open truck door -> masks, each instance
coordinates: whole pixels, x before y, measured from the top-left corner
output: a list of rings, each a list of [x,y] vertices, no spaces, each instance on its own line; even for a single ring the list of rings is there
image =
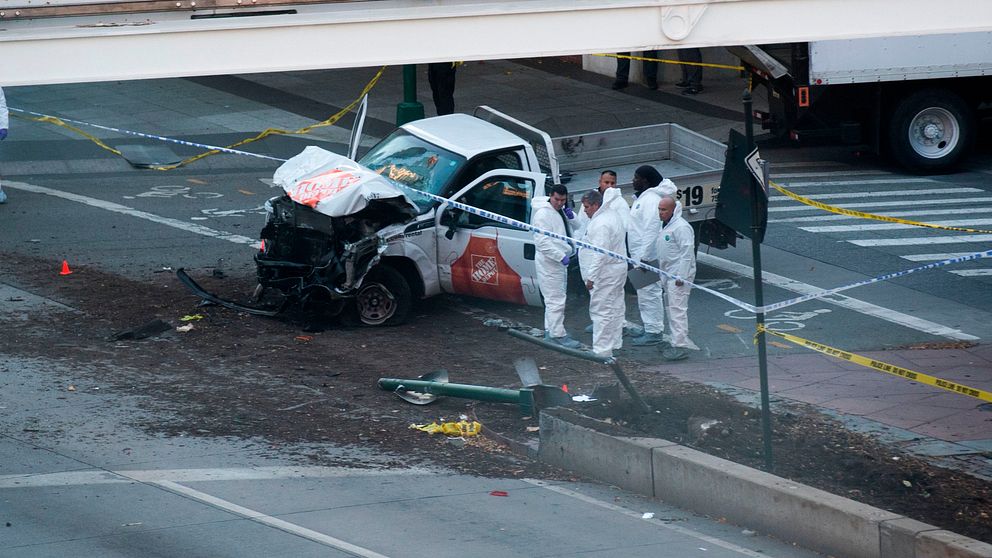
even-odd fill
[[[471,213],[453,207],[448,203],[443,203],[437,210],[436,216],[438,273],[442,289],[447,292],[522,304],[539,305],[540,299],[534,262],[536,250],[531,232],[513,226],[496,218]],[[460,190],[452,199],[506,218],[530,223],[531,201],[539,187],[543,196],[545,176],[539,173],[499,169],[485,174]]]
[[[367,113],[368,99],[367,93],[362,99],[357,110],[353,127],[350,136],[347,157],[352,160],[357,161],[357,153],[360,145],[363,128]]]

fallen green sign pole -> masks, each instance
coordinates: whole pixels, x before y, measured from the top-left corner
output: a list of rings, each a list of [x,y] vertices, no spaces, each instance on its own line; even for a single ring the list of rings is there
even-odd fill
[[[378,385],[381,389],[389,391],[405,390],[436,395],[441,395],[485,401],[517,404],[524,415],[532,415],[534,411],[534,389],[526,388],[518,390],[454,383],[392,378],[379,378]]]

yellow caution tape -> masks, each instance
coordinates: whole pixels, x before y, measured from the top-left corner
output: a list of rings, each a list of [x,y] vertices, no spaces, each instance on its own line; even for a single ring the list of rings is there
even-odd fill
[[[614,58],[636,60],[678,65],[697,66],[709,68],[724,69],[739,71],[744,70],[744,66],[738,66],[719,64],[696,62],[687,62],[676,60],[654,58],[625,55],[599,53],[592,56],[610,57]]]
[[[476,436],[481,432],[482,426],[479,422],[462,420],[457,422],[447,422],[440,424],[433,422],[430,424],[411,424],[409,428],[430,433],[430,434],[441,433],[448,436],[460,436],[465,437]]]
[[[387,66],[383,66],[365,86],[355,100],[333,115],[322,121],[293,131],[289,131],[276,128],[269,128],[254,136],[227,146],[228,150],[263,139],[270,135],[295,135],[306,134],[316,128],[333,125],[360,103],[362,99],[377,83]],[[94,142],[99,146],[119,156],[122,155],[120,151],[108,146],[99,139],[55,117],[49,116],[41,116],[37,117],[14,114],[13,116],[38,122],[45,122],[66,128],[79,134]],[[182,160],[176,164],[150,167],[151,169],[163,171],[172,170],[209,156],[223,152],[215,149]]]
[[[362,98],[376,85],[387,66],[383,66],[366,85],[358,96],[352,102],[330,117],[320,122],[293,131],[289,131],[275,128],[269,128],[254,136],[227,146],[228,150],[263,139],[268,136],[276,134],[281,135],[306,134],[316,128],[329,126],[334,124],[361,102]],[[219,153],[219,150],[211,150],[189,158],[172,165],[152,167],[152,169],[165,171],[174,169],[188,164],[205,157]]]
[[[50,116],[32,117],[34,116],[25,116],[14,113],[10,115],[17,118],[39,122],[45,122],[66,128],[83,136],[92,141],[102,148],[120,156],[122,152],[105,144],[98,138],[82,130],[67,123],[56,117]]]
[[[977,389],[954,382],[914,371],[818,343],[792,335],[770,330],[759,324],[755,338],[762,333],[766,333],[780,337],[793,343],[827,355],[851,362],[877,371],[886,373],[924,384],[987,401],[992,403],[992,392]]]
[[[785,188],[780,185],[773,182],[769,182],[770,185],[781,193],[801,203],[833,213],[855,217],[882,221],[941,230],[955,231],[973,233],[992,234],[992,231],[947,226],[913,221],[892,217],[875,214],[856,211],[826,204],[800,195]]]

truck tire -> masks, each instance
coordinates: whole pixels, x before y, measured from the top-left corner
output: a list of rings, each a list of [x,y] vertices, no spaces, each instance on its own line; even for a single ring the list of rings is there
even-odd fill
[[[893,112],[888,131],[888,142],[891,154],[897,163],[913,171],[926,173],[948,170],[958,163],[970,147],[974,136],[974,115],[970,107],[960,96],[946,89],[925,89],[912,94],[900,101]]]
[[[356,311],[359,319],[363,324],[371,326],[393,326],[400,325],[406,321],[412,306],[412,292],[409,284],[404,276],[394,268],[384,264],[380,264],[373,268],[366,277],[355,298]]]

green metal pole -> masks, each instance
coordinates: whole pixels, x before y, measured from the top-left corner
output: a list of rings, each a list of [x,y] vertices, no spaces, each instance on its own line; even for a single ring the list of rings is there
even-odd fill
[[[403,124],[424,118],[425,114],[423,105],[417,101],[417,72],[415,64],[408,64],[403,66],[404,101],[397,105],[397,113],[396,120],[397,126],[402,126]]]
[[[763,446],[763,453],[766,470],[772,472],[774,467],[772,448],[772,434],[767,362],[766,337],[763,332],[757,335],[759,372],[759,380],[761,404],[761,415]],[[752,255],[756,306],[763,306],[763,286],[760,242],[756,240],[760,227],[758,212],[757,192],[752,192]],[[745,114],[746,149],[750,152],[754,148],[753,129],[752,96],[748,90],[743,93],[743,102]],[[756,316],[756,324],[760,327],[764,327],[765,317],[764,312],[758,312]],[[752,180],[752,188],[756,182]]]
[[[444,395],[485,401],[517,404],[524,414],[533,414],[533,390],[529,389],[516,390],[483,386],[419,380],[388,378],[380,378],[378,384],[381,389],[389,391],[404,390],[439,395]]]

